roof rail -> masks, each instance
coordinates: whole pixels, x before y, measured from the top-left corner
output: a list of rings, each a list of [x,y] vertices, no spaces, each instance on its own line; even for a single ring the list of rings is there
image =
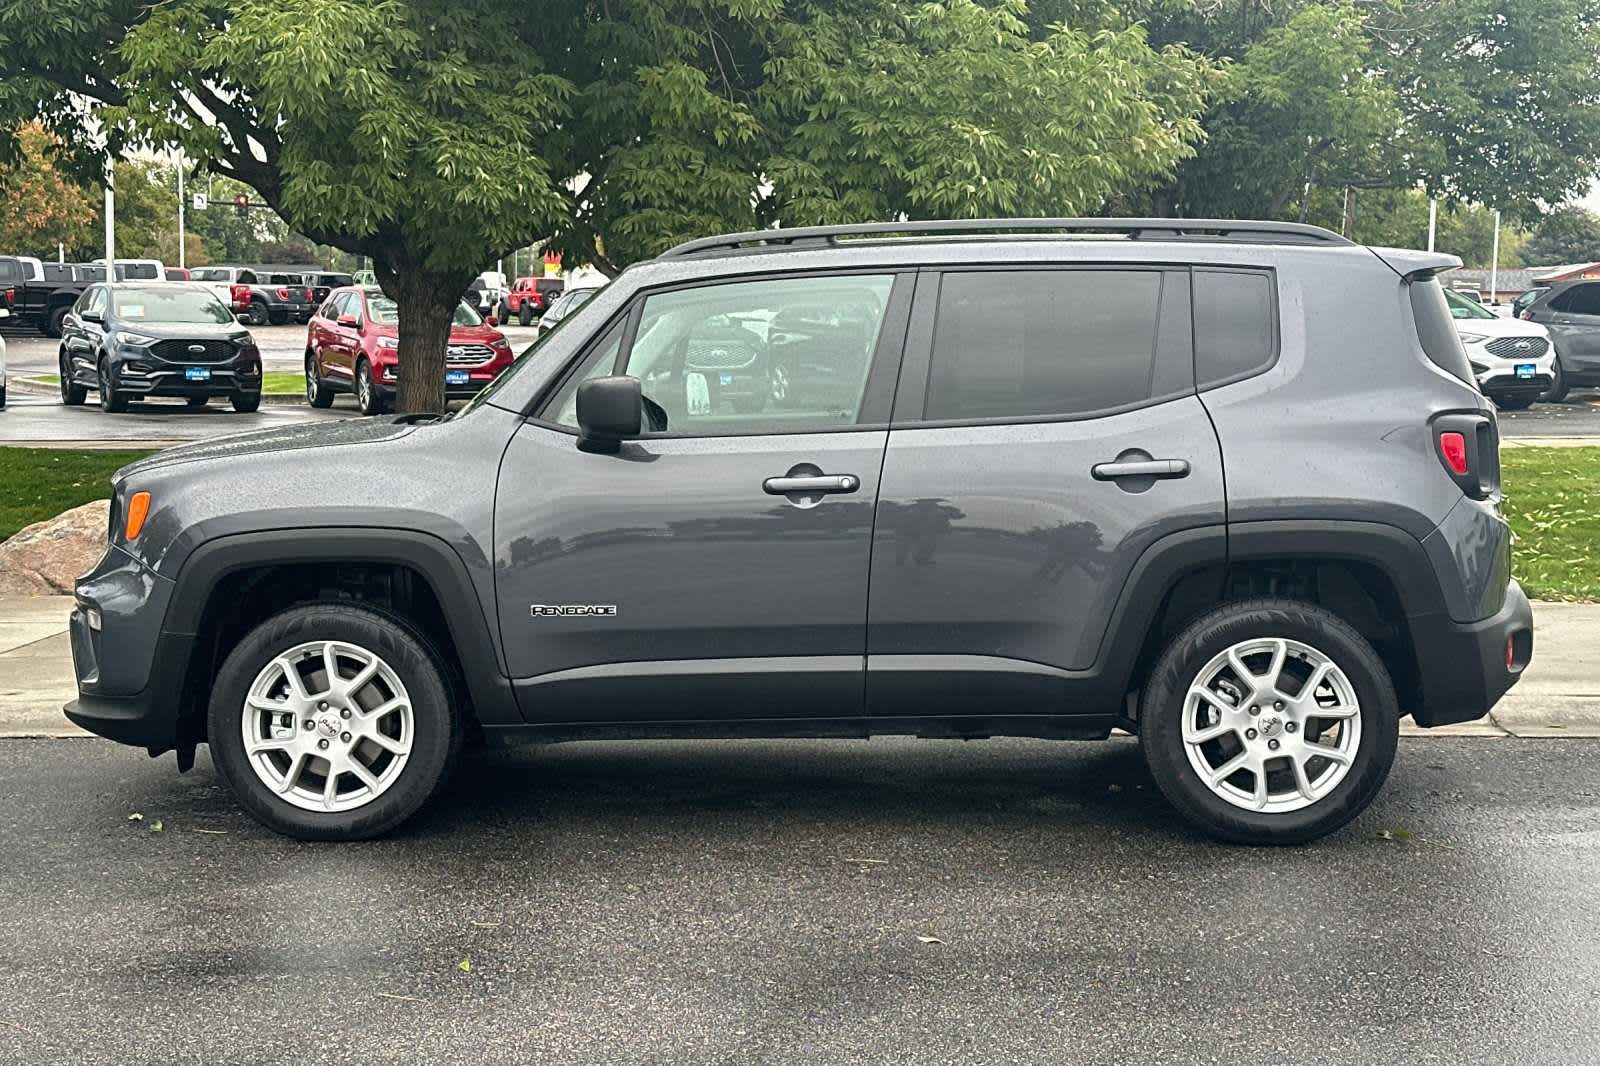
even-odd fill
[[[707,253],[731,253],[811,244],[838,245],[841,239],[880,236],[974,236],[1011,233],[1119,234],[1129,239],[1194,240],[1218,242],[1326,245],[1352,245],[1351,241],[1325,228],[1288,222],[1169,218],[1020,218],[886,222],[745,231],[689,241],[670,248],[657,258],[678,258]]]

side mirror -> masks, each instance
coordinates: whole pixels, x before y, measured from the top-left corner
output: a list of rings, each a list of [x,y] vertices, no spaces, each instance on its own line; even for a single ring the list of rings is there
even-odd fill
[[[357,321],[355,316],[351,314],[344,314],[337,317],[336,324],[339,326],[353,328],[357,326]]]
[[[576,394],[576,411],[580,434],[580,446],[613,451],[622,439],[640,435],[642,420],[642,388],[639,379],[626,376],[611,376],[591,379],[580,384]]]
[[[103,321],[103,316],[98,312],[90,310],[86,310],[80,313],[78,317],[83,321],[99,323]]]

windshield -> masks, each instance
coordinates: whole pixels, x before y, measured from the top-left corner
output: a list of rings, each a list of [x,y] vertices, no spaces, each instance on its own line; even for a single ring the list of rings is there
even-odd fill
[[[233,314],[208,290],[174,286],[169,288],[119,286],[112,290],[114,311],[119,318],[160,323],[233,324]]]
[[[367,301],[372,320],[383,325],[398,325],[398,310],[395,301],[383,294],[368,294]],[[457,305],[452,321],[452,326],[471,327],[482,325],[482,319],[475,310],[464,302]]]
[[[515,371],[545,347],[577,315],[569,314],[543,329],[533,343],[516,356],[511,365],[499,373],[494,380],[480,391],[452,417],[461,417],[483,405],[491,395],[515,376]],[[583,290],[583,297],[574,303],[573,308],[599,292],[599,288]]]
[[[1496,319],[1496,315],[1469,297],[1450,289],[1445,289],[1444,294],[1452,316],[1455,320],[1469,320]]]

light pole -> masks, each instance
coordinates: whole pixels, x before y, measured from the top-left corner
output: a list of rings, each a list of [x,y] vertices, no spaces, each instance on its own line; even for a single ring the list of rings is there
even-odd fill
[[[178,215],[178,266],[181,270],[186,267],[185,254],[185,203],[183,161],[180,153],[177,168]]]
[[[109,287],[116,282],[115,267],[115,258],[114,215],[115,209],[114,186],[114,174],[112,161],[108,156],[105,173],[105,196],[104,205],[105,227],[104,239],[105,247],[106,281]]]
[[[1427,245],[1427,250],[1431,252],[1435,250],[1435,244],[1437,221],[1437,200],[1430,197],[1429,206],[1429,215]]]
[[[1494,212],[1494,226],[1492,243],[1490,289],[1490,300],[1491,304],[1498,302],[1497,297],[1498,264],[1501,213],[1497,208]]]

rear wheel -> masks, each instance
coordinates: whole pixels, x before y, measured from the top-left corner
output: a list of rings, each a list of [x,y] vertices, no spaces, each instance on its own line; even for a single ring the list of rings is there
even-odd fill
[[[86,387],[77,383],[73,379],[71,371],[71,362],[68,356],[64,353],[59,356],[59,387],[61,402],[67,406],[78,406],[84,403],[87,392]]]
[[[317,359],[313,352],[307,351],[305,366],[306,394],[308,404],[314,408],[325,409],[331,407],[334,396],[332,388],[323,383],[320,376]]]
[[[247,812],[270,828],[301,839],[346,840],[380,836],[410,816],[438,789],[461,746],[462,726],[450,696],[442,658],[426,637],[398,616],[350,605],[317,604],[288,609],[250,632],[228,656],[217,675],[208,710],[208,738],[216,766]]]
[[[1224,605],[1193,622],[1164,649],[1145,687],[1140,711],[1140,742],[1151,773],[1162,792],[1186,819],[1213,836],[1237,843],[1292,844],[1318,838],[1348,823],[1370,803],[1388,774],[1397,747],[1398,711],[1389,673],[1369,643],[1341,619],[1321,607],[1293,600],[1259,599]]]
[[[100,406],[106,413],[121,413],[127,410],[128,397],[117,389],[106,360],[102,359],[98,365],[98,387]]]
[[[252,301],[247,308],[245,317],[249,324],[255,326],[266,326],[270,320],[270,315],[265,305],[259,301]]]

